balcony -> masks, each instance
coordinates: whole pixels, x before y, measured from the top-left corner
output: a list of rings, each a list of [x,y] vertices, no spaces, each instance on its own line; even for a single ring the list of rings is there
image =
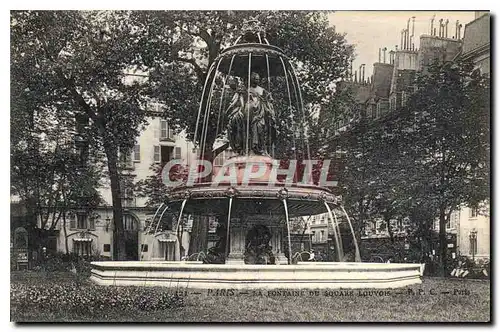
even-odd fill
[[[159,140],[161,142],[165,142],[169,143],[167,142],[175,143],[176,139],[175,140],[175,135],[169,135],[171,136],[164,137],[160,137]]]

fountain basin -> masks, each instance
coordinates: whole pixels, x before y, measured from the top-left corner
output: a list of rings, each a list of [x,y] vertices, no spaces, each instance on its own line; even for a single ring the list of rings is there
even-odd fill
[[[120,286],[140,286],[185,287],[193,289],[205,289],[228,288],[241,290],[246,289],[276,289],[280,288],[299,289],[328,289],[397,288],[421,283],[425,264],[373,263],[304,262],[300,262],[295,265],[246,265],[200,264],[200,262],[180,261],[114,261],[112,262],[92,262],[91,280],[99,285]]]

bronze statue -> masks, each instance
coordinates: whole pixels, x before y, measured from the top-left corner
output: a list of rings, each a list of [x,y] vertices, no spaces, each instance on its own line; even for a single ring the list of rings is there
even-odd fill
[[[253,72],[250,77],[250,85],[245,92],[242,87],[238,87],[235,82],[231,83],[231,87],[235,92],[227,111],[228,123],[228,137],[231,148],[237,153],[241,155],[248,150],[257,155],[269,154],[273,143],[276,137],[276,119],[271,94],[259,85],[260,78],[259,74]]]
[[[228,137],[230,146],[233,151],[240,155],[242,154],[245,148],[246,126],[246,118],[244,94],[244,90],[235,79],[230,84],[231,89],[235,92],[227,110],[228,126]]]
[[[272,251],[272,248],[269,243],[272,236],[270,231],[268,227],[264,225],[257,225],[248,231],[245,242],[245,247],[244,260],[246,264],[276,264],[276,259]]]

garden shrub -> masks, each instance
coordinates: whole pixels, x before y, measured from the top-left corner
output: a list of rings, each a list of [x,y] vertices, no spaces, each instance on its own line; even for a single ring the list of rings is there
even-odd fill
[[[182,306],[185,300],[174,291],[168,289],[141,287],[114,287],[110,286],[106,287],[88,284],[80,287],[76,284],[72,284],[61,285],[56,284],[50,285],[41,284],[35,285],[28,285],[20,283],[13,283],[10,290],[11,302],[11,306],[18,310],[32,310],[37,311],[42,310],[54,312],[62,312],[82,314],[89,313],[91,314],[101,310],[105,310],[113,308],[124,311],[134,310],[147,311],[162,310]]]

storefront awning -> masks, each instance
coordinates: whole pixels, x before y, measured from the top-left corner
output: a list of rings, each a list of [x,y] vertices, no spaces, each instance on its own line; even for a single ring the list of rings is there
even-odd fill
[[[163,242],[173,243],[177,241],[175,239],[165,238],[161,238],[157,240],[160,242],[161,242],[165,243]]]

